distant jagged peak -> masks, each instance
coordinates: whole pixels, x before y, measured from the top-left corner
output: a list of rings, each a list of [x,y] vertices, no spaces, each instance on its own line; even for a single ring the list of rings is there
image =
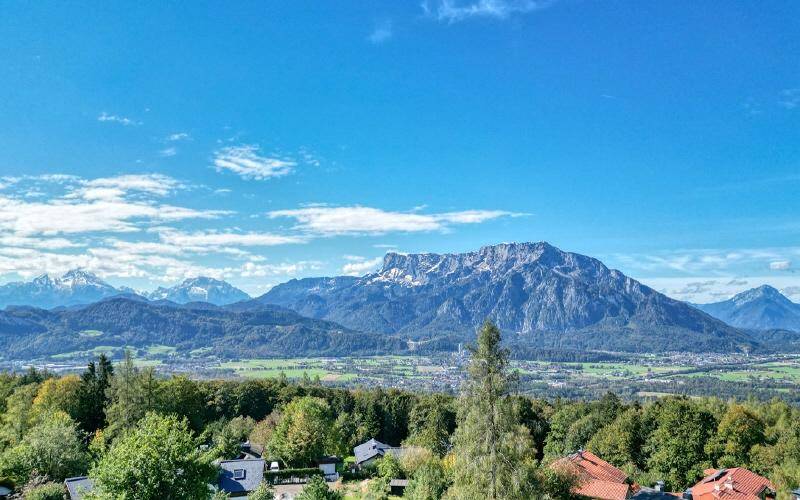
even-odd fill
[[[179,303],[195,302],[199,301],[222,305],[249,299],[249,295],[225,281],[205,276],[185,278],[181,283],[168,288],[160,287],[146,296],[152,300],[168,300]]]
[[[484,246],[476,251],[461,253],[419,253],[415,254],[391,252],[385,255],[382,267],[375,273],[365,276],[365,280],[372,282],[380,281],[397,283],[408,286],[417,286],[427,284],[431,278],[461,272],[500,274],[534,265],[539,265],[554,269],[569,268],[569,270],[582,269],[592,273],[609,271],[599,260],[582,255],[563,251],[547,242],[537,242],[505,243]]]
[[[747,290],[736,295],[731,300],[739,305],[754,301],[765,299],[774,301],[791,303],[791,301],[778,290],[770,285],[765,284],[758,287]]]
[[[38,286],[52,286],[55,281],[48,273],[44,273],[32,279],[31,283]]]
[[[59,279],[60,283],[65,286],[75,287],[76,286],[89,286],[112,287],[110,285],[101,279],[95,274],[82,268],[77,268],[68,271]]]

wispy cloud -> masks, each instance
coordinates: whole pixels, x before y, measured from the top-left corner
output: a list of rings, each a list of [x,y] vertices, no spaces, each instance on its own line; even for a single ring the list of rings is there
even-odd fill
[[[224,247],[228,246],[263,247],[291,244],[305,243],[308,239],[297,236],[283,235],[270,233],[256,232],[241,233],[204,231],[189,233],[170,230],[160,233],[161,240],[167,244],[185,247]]]
[[[381,44],[389,40],[393,37],[393,32],[392,25],[391,21],[385,21],[377,24],[367,38],[370,43],[377,45]]]
[[[165,141],[170,142],[175,142],[179,141],[190,140],[191,138],[190,134],[189,134],[185,132],[178,132],[168,135],[165,139]]]
[[[769,266],[771,270],[787,271],[791,270],[792,266],[792,262],[789,260],[779,260],[770,262]]]
[[[164,157],[172,157],[177,155],[177,148],[173,147],[169,147],[163,149],[159,151],[159,156]]]
[[[779,102],[781,106],[787,109],[794,109],[800,107],[800,88],[792,88],[788,89],[784,89],[781,93],[781,96]]]
[[[260,152],[260,148],[256,145],[238,145],[240,146],[225,147],[215,152],[213,163],[218,172],[229,171],[234,173],[245,179],[263,180],[286,175],[292,172],[297,165],[296,160],[274,156],[263,156]]]
[[[523,215],[501,210],[471,210],[433,214],[424,214],[416,212],[406,212],[388,211],[372,207],[356,206],[336,207],[312,206],[298,209],[272,211],[267,214],[269,218],[293,218],[296,222],[296,229],[320,235],[359,234],[381,234],[391,232],[412,232],[441,231],[457,224],[475,224],[498,218]]]
[[[453,0],[427,0],[422,3],[424,13],[441,21],[451,23],[479,17],[489,18],[504,19],[514,14],[521,14],[543,9],[553,5],[557,0],[469,0],[465,1]]]
[[[103,112],[98,116],[97,120],[101,122],[106,122],[117,123],[126,126],[137,126],[142,124],[142,122],[133,120],[129,118],[104,112]]]
[[[701,249],[679,250],[647,254],[615,254],[611,257],[629,269],[653,272],[662,272],[669,271],[687,274],[699,274],[713,272],[724,274],[729,272],[734,268],[749,266],[754,269],[775,269],[772,264],[776,262],[786,262],[788,256],[800,254],[800,248],[789,247],[785,248],[741,249],[726,250],[722,249]]]

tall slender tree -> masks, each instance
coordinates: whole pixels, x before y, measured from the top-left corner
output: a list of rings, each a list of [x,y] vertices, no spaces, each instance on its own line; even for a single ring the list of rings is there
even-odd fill
[[[469,368],[469,378],[462,388],[462,393],[459,399],[459,425],[453,437],[454,446],[453,485],[448,491],[448,498],[465,500],[480,499],[498,500],[531,498],[535,496],[536,486],[535,474],[536,466],[534,445],[528,429],[521,424],[518,410],[509,394],[509,389],[514,379],[509,370],[509,352],[501,346],[501,333],[493,323],[486,322],[478,334],[477,346],[471,348],[472,358]]]
[[[77,408],[75,418],[81,428],[91,434],[105,426],[105,409],[108,403],[108,398],[106,393],[113,375],[113,365],[105,354],[101,354],[97,360],[89,363],[86,370],[81,376],[81,382],[78,394]]]

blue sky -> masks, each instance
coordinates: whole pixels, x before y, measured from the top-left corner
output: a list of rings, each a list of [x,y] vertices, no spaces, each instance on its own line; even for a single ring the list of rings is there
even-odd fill
[[[367,273],[385,252],[457,252],[505,241],[548,241],[564,249],[590,255],[677,298],[707,302],[767,282],[800,301],[800,189],[800,4],[794,1],[740,2],[569,0],[483,0],[408,2],[108,2],[95,3],[4,1],[0,33],[0,282],[84,267],[115,283],[148,289],[202,273],[223,278],[255,295],[291,277]]]

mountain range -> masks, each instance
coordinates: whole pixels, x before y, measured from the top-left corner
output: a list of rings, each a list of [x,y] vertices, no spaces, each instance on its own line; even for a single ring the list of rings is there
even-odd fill
[[[545,348],[591,349],[656,352],[669,350],[710,351],[748,351],[758,344],[745,333],[683,302],[672,299],[604,265],[597,259],[561,250],[545,242],[500,244],[461,254],[387,254],[380,270],[360,278],[346,277],[300,279],[281,284],[249,303],[281,305],[306,316],[333,321],[356,330],[398,334],[419,340],[449,337],[459,342],[473,338],[475,330],[486,319],[492,319],[505,333],[509,341]]]
[[[730,299],[720,302],[705,304],[695,304],[696,307],[717,318],[735,327],[756,330],[782,329],[800,332],[800,304],[794,303],[771,286],[765,285],[738,294]]]
[[[456,349],[460,344],[474,340],[476,329],[488,318],[504,331],[504,340],[518,352],[536,350],[582,350],[642,352],[755,352],[800,346],[800,334],[794,333],[799,307],[768,286],[752,290],[721,303],[695,306],[667,297],[591,257],[563,251],[545,242],[500,244],[461,254],[387,254],[380,269],[363,277],[299,278],[277,286],[255,300],[227,283],[207,278],[189,279],[176,286],[139,294],[109,285],[90,273],[74,270],[59,278],[41,277],[27,283],[14,283],[0,287],[0,304],[25,304],[0,310],[0,352],[16,359],[64,352],[89,351],[94,347],[168,345],[184,355],[198,349],[212,349],[215,354],[230,357],[376,354]]]
[[[186,279],[181,283],[169,288],[160,287],[152,292],[139,292],[126,287],[115,287],[89,272],[75,268],[60,277],[52,277],[46,273],[28,282],[13,282],[0,286],[0,308],[12,305],[21,305],[47,309],[58,307],[65,307],[88,304],[114,296],[136,294],[151,300],[166,300],[180,304],[200,301],[219,305],[223,305],[249,299],[249,295],[226,282],[206,277]]]

